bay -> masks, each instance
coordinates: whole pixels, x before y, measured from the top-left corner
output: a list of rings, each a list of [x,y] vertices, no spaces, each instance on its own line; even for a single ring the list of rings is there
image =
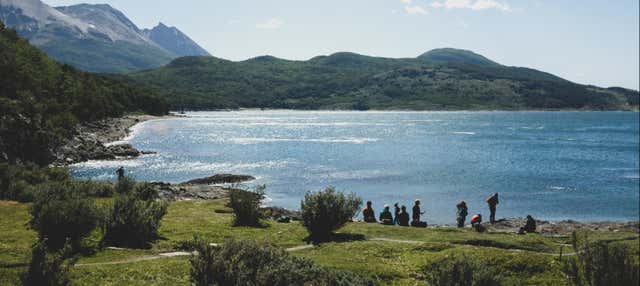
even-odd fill
[[[145,122],[135,126],[132,135],[125,140],[141,150],[159,152],[132,160],[120,161],[93,161],[72,165],[71,170],[74,177],[98,180],[115,180],[115,169],[123,165],[127,172],[139,180],[179,182],[220,173],[247,174],[259,178],[244,187],[267,184],[268,204],[297,209],[305,192],[333,186],[339,190],[358,193],[364,200],[372,200],[376,211],[381,210],[383,204],[401,203],[410,207],[415,199],[421,199],[428,223],[455,224],[455,204],[464,199],[469,206],[469,214],[489,213],[484,199],[493,192],[501,193],[498,217],[522,217],[528,215],[547,220],[619,221],[639,219],[639,120],[637,112],[435,112],[270,111],[246,110],[227,112],[191,112],[184,118],[170,118]]]

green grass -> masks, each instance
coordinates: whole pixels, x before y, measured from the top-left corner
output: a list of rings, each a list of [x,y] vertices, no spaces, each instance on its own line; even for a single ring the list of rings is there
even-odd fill
[[[27,227],[30,216],[28,212],[29,205],[15,202],[4,201],[0,201],[0,267],[12,264],[23,263],[29,259],[31,247],[36,240],[37,234],[32,230]]]
[[[382,285],[407,285],[426,284],[425,267],[450,255],[463,253],[472,259],[480,259],[488,268],[501,273],[507,285],[562,285],[565,281],[557,258],[561,245],[569,242],[568,238],[552,238],[534,234],[526,235],[477,233],[470,230],[444,227],[423,229],[417,228],[407,228],[361,223],[350,223],[338,232],[344,237],[357,239],[350,241],[326,243],[314,248],[292,252],[292,254],[308,258],[324,266],[350,271],[378,279]],[[191,239],[196,234],[210,242],[220,243],[230,238],[266,239],[282,247],[291,247],[305,244],[306,231],[298,221],[286,224],[267,222],[264,228],[232,227],[233,215],[226,212],[225,201],[213,201],[186,201],[170,203],[167,215],[163,219],[160,231],[161,239],[157,240],[150,249],[126,250],[105,249],[91,256],[79,258],[78,263],[86,264],[118,261],[122,262],[163,252],[176,251],[180,243]],[[73,281],[78,285],[190,285],[188,257],[175,257],[108,265],[90,265],[75,267],[72,272]],[[31,247],[37,235],[26,227],[29,217],[28,204],[0,201],[0,285],[14,285],[18,283],[19,274],[25,267],[14,267],[28,262]],[[640,253],[638,234],[625,232],[591,232],[589,238],[627,244],[634,247],[636,253]],[[379,238],[414,241],[413,243],[361,240],[363,237],[368,239]],[[109,205],[110,199],[100,199],[98,204]],[[565,245],[563,249],[565,254],[574,251]]]
[[[143,261],[132,263],[111,265],[89,266],[75,267],[72,272],[72,277],[75,284],[91,286],[96,285],[191,285],[189,279],[190,264],[187,257],[176,257],[156,260]]]

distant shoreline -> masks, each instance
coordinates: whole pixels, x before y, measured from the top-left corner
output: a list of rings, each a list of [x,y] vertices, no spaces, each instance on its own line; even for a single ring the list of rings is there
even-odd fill
[[[246,111],[289,111],[312,112],[392,112],[631,112],[640,113],[640,108],[635,108],[629,109],[605,110],[581,109],[502,109],[493,110],[489,109],[443,109],[423,110],[403,109],[371,109],[367,110],[345,109],[288,109],[266,108],[249,108],[227,109],[203,109],[185,110],[185,112],[223,112]],[[172,113],[178,113],[178,111],[172,111]]]

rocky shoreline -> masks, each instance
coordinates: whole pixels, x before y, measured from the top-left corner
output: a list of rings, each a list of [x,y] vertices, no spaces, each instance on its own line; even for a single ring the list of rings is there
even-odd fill
[[[126,116],[119,118],[110,118],[77,126],[74,132],[74,136],[62,146],[57,149],[55,153],[56,160],[53,165],[64,166],[91,160],[111,160],[127,158],[135,158],[143,154],[148,154],[153,152],[139,151],[129,144],[108,144],[126,137],[130,132],[130,128],[139,123],[149,120],[163,118],[162,117],[147,115],[138,115],[134,116]]]
[[[622,231],[640,233],[640,221],[616,222],[581,222],[573,220],[564,220],[555,222],[543,220],[536,220],[537,232],[543,235],[550,236],[563,236],[570,235],[573,231],[584,230],[614,232],[620,232]],[[526,222],[526,218],[506,218],[497,220],[493,225],[488,223],[484,224],[488,232],[507,233],[518,233],[519,228],[524,226]]]

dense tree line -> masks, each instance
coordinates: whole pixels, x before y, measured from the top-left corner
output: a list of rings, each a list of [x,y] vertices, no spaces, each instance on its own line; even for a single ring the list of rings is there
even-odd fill
[[[79,71],[68,65],[62,65],[50,59],[46,54],[30,45],[26,40],[20,38],[15,31],[6,27],[0,21],[0,161],[5,161],[10,163],[33,162],[43,165],[51,162],[53,149],[71,135],[76,124],[110,117],[120,116],[127,112],[141,112],[160,115],[168,113],[168,104],[150,93],[148,89],[143,89],[107,76],[97,75]]]
[[[240,62],[234,62],[212,57],[187,57],[177,59],[165,67],[135,73],[128,75],[139,84],[147,84],[158,89],[170,103],[173,108],[206,109],[248,107],[253,108],[327,109],[412,109],[416,110],[503,109],[574,109],[609,110],[637,108],[639,92],[616,87],[607,89],[577,84],[547,73],[528,68],[510,67],[500,65],[469,51],[445,49],[433,54],[426,54],[417,58],[397,59],[371,57],[350,53],[339,53],[328,56],[316,57],[307,61],[290,61],[268,56],[263,56]]]

